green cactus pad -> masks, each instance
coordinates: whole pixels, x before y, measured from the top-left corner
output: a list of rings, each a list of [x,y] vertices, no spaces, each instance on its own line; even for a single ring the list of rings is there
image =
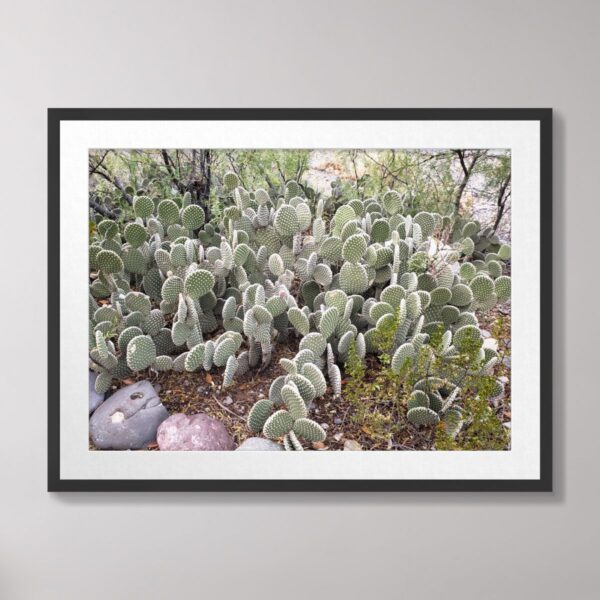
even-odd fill
[[[469,285],[473,293],[473,297],[478,301],[482,302],[487,300],[494,292],[494,281],[488,276],[484,274],[480,274],[471,280]]]
[[[188,205],[181,212],[181,220],[183,227],[191,231],[197,230],[205,224],[205,213],[201,206],[193,204]]]
[[[401,210],[402,206],[402,197],[398,192],[394,190],[390,190],[384,194],[381,201],[385,210],[389,215],[393,215],[397,213]]]
[[[157,356],[154,365],[155,370],[162,372],[171,370],[173,366],[173,359],[169,356],[163,355],[161,356]]]
[[[438,415],[436,412],[429,408],[421,406],[410,409],[407,413],[407,418],[412,424],[419,427],[422,426],[432,426],[437,424],[440,420]]]
[[[306,404],[298,390],[296,385],[288,383],[281,388],[281,396],[284,404],[293,418],[295,420],[301,418],[305,418],[307,415],[307,408]]]
[[[228,359],[226,363],[225,368],[223,375],[222,388],[224,389],[231,386],[234,382],[234,378],[238,369],[239,364],[237,358],[232,354]]]
[[[287,383],[294,384],[308,408],[312,401],[317,397],[316,390],[309,379],[300,373],[296,373],[287,377]]]
[[[354,264],[345,262],[340,271],[340,276],[339,280],[341,289],[348,294],[362,294],[369,288],[369,278],[366,270],[364,266],[360,264]]]
[[[286,451],[303,451],[304,449],[301,444],[296,435],[293,431],[289,431],[284,437],[283,441],[284,447]]]
[[[276,211],[273,224],[278,234],[283,237],[293,236],[299,229],[299,222],[295,208],[289,205],[283,205]]]
[[[135,326],[131,326],[124,329],[120,334],[117,342],[117,346],[121,352],[126,352],[129,342],[136,337],[143,335],[142,331],[139,327]]]
[[[371,230],[371,241],[375,243],[380,243],[382,244],[387,241],[390,237],[391,232],[389,223],[387,219],[377,219],[373,224]]]
[[[285,266],[283,260],[280,255],[276,254],[272,254],[269,258],[268,263],[270,271],[276,276],[282,275],[285,270]]]
[[[282,437],[292,430],[295,421],[291,414],[286,410],[279,410],[272,414],[266,421],[263,427],[263,432],[266,437],[272,439],[277,439]]]
[[[422,233],[423,238],[429,238],[433,234],[435,227],[435,220],[434,216],[430,213],[426,212],[420,212],[413,217],[413,223],[417,224],[420,228]]]
[[[288,306],[284,298],[277,296],[273,296],[266,301],[266,307],[269,312],[274,318],[278,316],[287,311]]]
[[[162,287],[161,294],[164,301],[170,304],[176,304],[179,300],[179,296],[184,290],[184,286],[183,281],[178,276],[172,276],[165,280]]]
[[[341,260],[342,256],[343,242],[339,237],[334,236],[326,239],[321,245],[319,249],[319,255],[324,258],[328,260],[333,261]]]
[[[248,415],[247,423],[250,430],[255,433],[259,433],[263,428],[267,420],[272,413],[274,408],[274,404],[271,400],[265,399],[260,399],[252,407]]]
[[[452,292],[449,288],[439,287],[431,291],[431,304],[435,306],[441,306],[446,304],[450,302],[452,297]]]
[[[355,234],[347,238],[342,247],[342,257],[347,261],[351,263],[357,263],[364,255],[367,249],[367,243],[364,236],[361,234]]]
[[[414,358],[415,354],[415,349],[413,343],[407,342],[398,347],[394,354],[392,358],[391,365],[392,370],[396,373],[399,374],[406,364]]]
[[[460,249],[461,251],[464,255],[469,256],[473,253],[475,249],[475,245],[472,239],[470,238],[466,238],[461,242]]]
[[[323,442],[326,438],[326,432],[319,424],[312,420],[307,418],[298,418],[293,424],[293,430],[296,435],[305,439],[311,442]]]
[[[500,276],[494,281],[495,292],[497,296],[499,302],[504,302],[510,299],[511,295],[511,278],[508,276]]]
[[[394,316],[394,307],[386,302],[376,302],[371,305],[369,313],[369,317],[376,322],[383,316],[388,314]]]
[[[314,353],[315,357],[319,357],[325,352],[327,345],[327,341],[321,333],[317,332],[313,332],[307,334],[301,341],[299,347],[300,350],[307,349],[311,350]]]
[[[288,311],[288,318],[290,322],[294,327],[301,335],[305,336],[309,333],[310,329],[310,325],[309,320],[305,313],[297,307],[291,307]]]
[[[98,265],[98,269],[104,273],[109,274],[115,274],[124,270],[123,260],[113,251],[109,250],[101,250],[96,256],[96,264]]]
[[[133,372],[143,370],[151,366],[154,362],[156,358],[156,347],[151,337],[145,335],[141,335],[133,338],[127,345],[127,365]]]
[[[451,304],[455,306],[460,307],[468,306],[473,300],[473,293],[470,287],[464,284],[458,284],[453,286],[451,290],[452,294],[451,300]]]
[[[472,263],[464,262],[460,267],[459,273],[462,278],[467,281],[472,280],[476,276],[477,272],[475,267]]]
[[[228,338],[222,338],[216,346],[213,358],[213,362],[217,367],[221,367],[225,365],[229,357],[235,353],[239,346],[234,339]]]
[[[147,196],[138,196],[134,198],[133,205],[134,212],[137,217],[141,218],[146,219],[152,215],[155,209],[155,205],[153,200]]]
[[[322,315],[319,324],[319,330],[325,339],[329,338],[334,333],[339,321],[340,317],[338,309],[335,307],[328,307]]]
[[[203,366],[205,347],[204,343],[199,343],[192,348],[187,354],[185,361],[185,370],[189,372],[193,372],[197,370]]]
[[[510,259],[511,257],[511,247],[508,245],[504,244],[499,248],[498,253],[498,255],[500,259],[506,261]]]
[[[316,282],[321,286],[326,288],[330,286],[332,282],[333,278],[333,274],[330,267],[325,264],[317,264],[313,272],[313,277]]]
[[[416,407],[423,407],[430,408],[430,400],[428,394],[423,391],[419,390],[414,390],[411,394],[408,400],[407,405],[407,409],[410,410]]]
[[[306,363],[302,368],[302,374],[310,381],[313,386],[315,390],[316,398],[324,395],[326,391],[326,381],[324,376],[322,372],[315,364],[311,363]]]
[[[462,238],[469,237],[476,235],[479,229],[479,225],[475,222],[472,221],[467,223],[463,226],[462,233]]]
[[[418,319],[422,311],[421,297],[417,292],[413,292],[408,295],[406,302],[407,313],[408,319],[414,320]]]
[[[148,235],[146,230],[144,226],[136,222],[127,224],[124,230],[124,235],[125,239],[132,247],[137,248],[141,246],[146,240]]]
[[[236,173],[232,171],[224,173],[223,179],[223,183],[225,188],[229,191],[231,191],[239,185],[239,179]]]
[[[382,291],[380,298],[381,302],[386,302],[393,307],[394,311],[399,307],[401,300],[406,298],[406,292],[404,288],[399,285],[390,285]]]
[[[192,299],[197,299],[206,295],[212,290],[215,283],[215,278],[213,274],[206,270],[202,269],[195,270],[187,276],[185,280],[185,291]]]
[[[179,219],[179,207],[174,201],[167,199],[161,201],[158,205],[158,214],[159,218],[163,225],[167,226],[176,223]]]
[[[283,400],[281,396],[281,390],[286,382],[286,376],[280,376],[275,378],[271,384],[269,391],[269,400],[275,405],[282,404]]]
[[[470,350],[474,347],[480,347],[483,341],[481,333],[478,327],[474,325],[464,325],[456,330],[453,337],[453,343],[460,352]]]
[[[98,233],[108,239],[115,237],[119,233],[119,229],[117,224],[113,220],[105,219],[100,222],[97,227]]]
[[[446,325],[450,325],[456,322],[460,316],[460,312],[458,308],[454,306],[447,305],[442,308],[441,312],[441,316],[442,320]]]

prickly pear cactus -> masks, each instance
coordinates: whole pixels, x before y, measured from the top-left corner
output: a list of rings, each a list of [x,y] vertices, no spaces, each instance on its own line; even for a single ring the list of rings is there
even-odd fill
[[[347,360],[351,347],[361,359],[380,350],[376,340],[391,329],[390,369],[399,374],[410,367],[429,346],[433,333],[441,334],[441,353],[449,362],[466,350],[479,352],[485,359],[483,369],[492,372],[495,359],[485,350],[476,315],[510,299],[511,281],[504,268],[511,257],[510,247],[473,220],[455,225],[450,242],[442,231],[451,219],[431,212],[405,213],[406,196],[392,189],[376,197],[308,200],[300,183],[289,180],[280,197],[270,189],[244,190],[237,174],[229,171],[221,178],[226,201],[222,216],[207,222],[203,208],[192,203],[189,195],[164,199],[140,195],[133,198],[133,219],[122,224],[106,219],[99,222],[90,246],[90,301],[89,334],[90,366],[99,374],[96,380],[97,391],[107,391],[114,381],[143,370],[196,372],[222,369],[225,389],[249,371],[265,369],[271,362],[276,344],[298,349],[295,355],[281,359],[268,397],[255,403],[247,417],[249,430],[282,441],[287,450],[302,450],[304,444],[325,440],[325,430],[311,418],[313,403],[329,392],[335,399],[343,394],[341,365]],[[453,432],[463,423],[455,396],[415,389],[407,404],[407,418],[415,427],[432,426],[441,421]]]

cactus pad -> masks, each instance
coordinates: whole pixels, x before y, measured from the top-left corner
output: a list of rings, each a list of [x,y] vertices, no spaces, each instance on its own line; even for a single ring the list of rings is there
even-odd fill
[[[206,295],[212,290],[215,283],[215,279],[212,273],[203,269],[195,270],[187,276],[185,280],[185,291],[192,299],[197,299]]]
[[[138,371],[146,369],[153,364],[156,358],[156,347],[151,337],[143,335],[140,335],[133,338],[127,345],[127,366],[133,371]]]
[[[266,421],[263,428],[263,432],[266,437],[272,439],[277,439],[282,437],[293,429],[295,420],[287,410],[279,410],[272,414]]]

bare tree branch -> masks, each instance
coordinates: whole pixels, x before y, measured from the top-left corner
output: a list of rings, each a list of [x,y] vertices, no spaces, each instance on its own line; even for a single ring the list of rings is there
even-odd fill
[[[455,196],[454,205],[454,215],[459,215],[461,200],[476,163],[480,158],[486,154],[486,150],[480,151],[475,151],[469,164],[466,163],[466,158],[464,150],[455,150],[454,153],[458,156],[463,173],[463,177],[459,185]]]
[[[112,219],[116,219],[117,217],[116,213],[105,207],[94,200],[90,198],[89,201],[89,205],[92,209],[106,217]]]

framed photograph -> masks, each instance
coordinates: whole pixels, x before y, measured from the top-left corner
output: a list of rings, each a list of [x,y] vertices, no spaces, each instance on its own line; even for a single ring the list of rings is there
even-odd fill
[[[48,240],[49,310],[48,487],[49,491],[552,491],[552,252],[552,114],[551,109],[50,109],[48,115]]]

